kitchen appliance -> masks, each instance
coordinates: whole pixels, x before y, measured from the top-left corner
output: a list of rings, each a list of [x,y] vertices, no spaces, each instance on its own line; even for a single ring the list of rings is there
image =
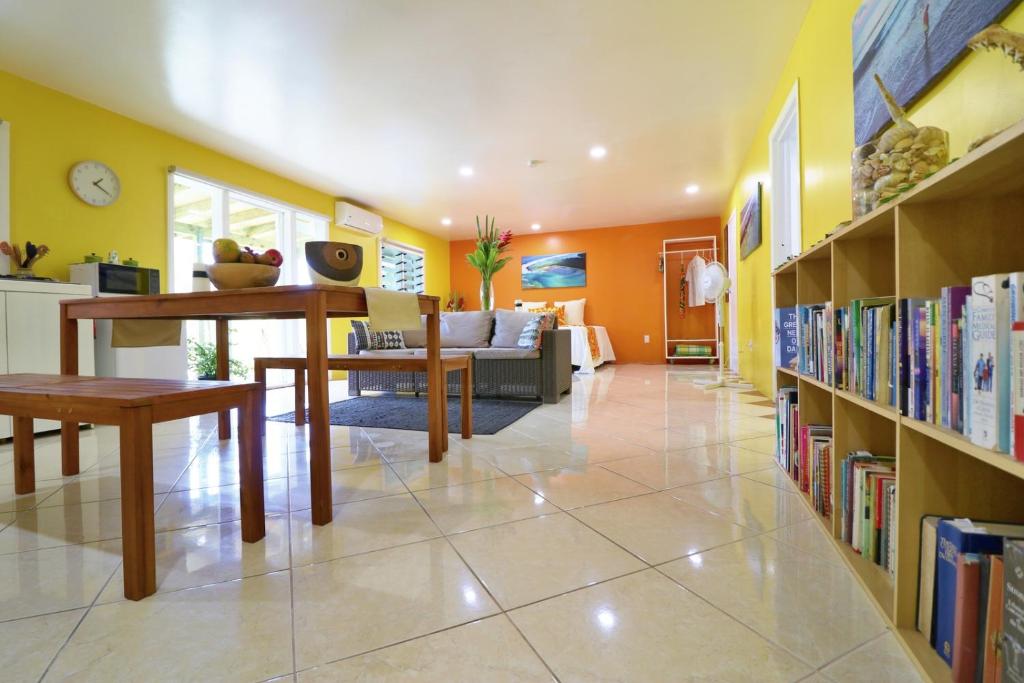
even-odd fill
[[[111,345],[113,324],[111,320],[95,320],[95,368],[97,376],[112,377],[170,379],[182,380],[187,379],[187,359],[183,324],[181,344],[175,346],[116,348]],[[70,280],[75,283],[89,285],[94,296],[103,297],[160,294],[160,272],[156,269],[135,267],[117,264],[92,262],[70,265]]]
[[[92,286],[95,295],[143,295],[160,293],[160,273],[158,269],[137,267],[111,263],[91,262],[70,265],[71,282]]]

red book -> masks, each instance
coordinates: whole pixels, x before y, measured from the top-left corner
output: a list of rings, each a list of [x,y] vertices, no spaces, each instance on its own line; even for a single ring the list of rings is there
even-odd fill
[[[1014,322],[1012,326],[1011,339],[1011,408],[1012,412],[1011,427],[1011,448],[1013,457],[1018,461],[1024,462],[1024,322]]]
[[[1003,627],[1004,587],[1004,572],[1003,557],[993,554],[990,561],[989,584],[984,652],[979,654],[983,659],[983,683],[999,683],[1002,671],[1000,650],[999,645]]]
[[[977,555],[962,552],[957,560],[955,607],[953,642],[952,680],[956,683],[974,683],[978,652],[979,603],[980,563]]]

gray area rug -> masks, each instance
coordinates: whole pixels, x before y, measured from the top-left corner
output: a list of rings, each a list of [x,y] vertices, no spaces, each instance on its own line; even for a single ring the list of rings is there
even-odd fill
[[[330,404],[330,421],[332,425],[427,431],[427,403],[424,397],[386,395],[358,397]],[[473,435],[492,435],[510,425],[542,404],[538,402],[492,399],[473,399]],[[459,397],[448,397],[449,433],[461,433],[461,407]],[[266,418],[273,421],[294,422],[294,411],[284,414]]]

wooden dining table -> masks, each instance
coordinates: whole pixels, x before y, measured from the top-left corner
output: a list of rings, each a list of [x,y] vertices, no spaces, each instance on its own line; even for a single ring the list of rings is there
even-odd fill
[[[78,320],[115,319],[159,320],[211,320],[216,322],[217,379],[229,379],[229,322],[235,320],[272,320],[305,319],[309,406],[309,447],[312,521],[319,526],[330,522],[333,517],[329,421],[327,320],[331,318],[358,317],[368,315],[364,288],[316,285],[292,285],[206,292],[78,299],[65,300],[60,303],[60,362],[62,374],[78,375]],[[440,462],[444,454],[444,398],[440,343],[440,302],[437,296],[418,295],[420,312],[426,315],[429,461]],[[61,421],[63,471],[77,472],[79,421]],[[220,439],[231,438],[230,413],[219,413],[218,430]]]

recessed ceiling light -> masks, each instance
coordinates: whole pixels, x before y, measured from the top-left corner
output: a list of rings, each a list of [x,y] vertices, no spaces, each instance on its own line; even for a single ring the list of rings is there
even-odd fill
[[[605,157],[607,153],[607,151],[605,147],[598,145],[590,148],[589,153],[592,159],[601,159]]]
[[[441,224],[445,226],[450,226],[452,223],[452,219],[448,217],[443,217],[441,220]]]
[[[688,194],[695,194],[699,192],[699,186],[695,184],[691,184],[685,187],[685,192]]]
[[[459,168],[459,175],[466,177],[470,177],[474,175],[474,170],[472,166],[464,165]]]
[[[532,230],[537,231],[541,229],[542,225],[538,223],[534,223],[530,226]]]

